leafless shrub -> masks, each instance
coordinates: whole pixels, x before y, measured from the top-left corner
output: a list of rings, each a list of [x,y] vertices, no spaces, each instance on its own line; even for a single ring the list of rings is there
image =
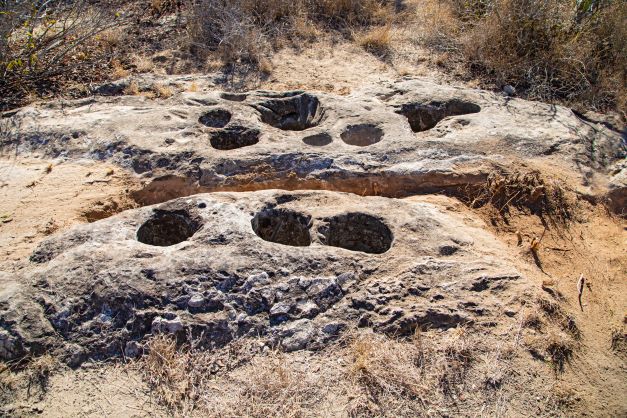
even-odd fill
[[[86,47],[94,41],[97,35],[118,24],[118,20],[107,8],[91,7],[87,0],[78,0],[70,2],[58,0],[36,1],[0,1],[0,95],[0,109],[12,108],[25,102],[30,95],[55,91],[62,80],[75,79],[88,76],[95,63],[102,58],[98,49]]]

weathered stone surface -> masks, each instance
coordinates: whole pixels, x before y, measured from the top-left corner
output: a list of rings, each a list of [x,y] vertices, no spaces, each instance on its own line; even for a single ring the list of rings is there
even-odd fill
[[[609,164],[625,155],[619,131],[585,121],[565,107],[521,100],[483,91],[442,86],[418,80],[405,80],[374,85],[343,96],[314,92],[278,92],[256,91],[238,95],[215,92],[182,92],[167,100],[156,101],[140,96],[108,96],[21,109],[9,119],[17,131],[3,140],[1,147],[16,152],[70,158],[106,159],[125,167],[153,182],[136,195],[137,199],[149,204],[199,192],[256,190],[272,188],[293,189],[321,189],[398,197],[450,188],[482,181],[491,170],[535,162],[547,167],[556,167],[578,179],[584,189],[596,184],[591,179],[597,171],[606,172]],[[107,95],[117,91],[115,86],[102,87]],[[601,190],[586,190],[588,194],[605,192]]]
[[[624,167],[615,162],[625,156],[620,132],[582,119],[569,109],[474,90],[440,86],[417,80],[405,80],[371,86],[344,96],[313,92],[179,93],[169,99],[156,101],[140,96],[116,96],[124,87],[124,81],[101,88],[102,97],[27,107],[3,118],[14,129],[1,136],[0,150],[59,158],[109,160],[141,177],[145,186],[133,195],[140,204],[158,204],[126,212],[49,238],[32,253],[30,264],[16,279],[0,278],[5,285],[0,291],[0,357],[5,359],[57,349],[68,354],[68,363],[75,365],[86,359],[136,354],[143,340],[156,333],[170,333],[181,341],[190,338],[201,348],[219,347],[241,337],[260,337],[269,345],[291,350],[319,348],[351,327],[361,326],[396,335],[411,334],[418,326],[445,329],[464,324],[478,325],[515,320],[505,312],[517,312],[529,285],[512,266],[504,249],[492,235],[433,205],[399,197],[481,183],[493,170],[518,168],[518,164],[554,169],[578,183],[583,194],[607,194],[619,212],[625,201]],[[611,181],[596,182],[596,176],[605,176],[614,164]]]
[[[192,337],[201,347],[218,347],[245,336],[258,336],[287,350],[321,347],[348,327],[362,325],[393,334],[409,334],[417,327],[447,328],[467,323],[480,324],[500,316],[503,308],[517,309],[519,302],[510,301],[511,295],[524,291],[527,285],[504,255],[504,250],[492,235],[433,205],[421,202],[320,191],[300,192],[264,191],[259,192],[202,194],[125,212],[98,222],[80,226],[45,241],[37,249],[25,282],[33,283],[15,294],[26,303],[3,303],[3,357],[11,357],[13,347],[23,347],[23,353],[37,346],[62,349],[68,344],[77,344],[85,348],[87,357],[132,356],[143,339],[158,332],[172,334],[183,340]],[[312,239],[308,247],[274,242],[259,237],[252,226],[256,214],[270,209],[301,214],[310,220],[307,229]],[[386,227],[363,237],[376,243],[373,234],[390,234],[379,239],[392,242],[386,251],[352,242],[356,250],[330,245],[318,231],[328,229],[331,221],[339,217],[350,222],[335,227],[339,242],[354,229],[375,219]],[[198,228],[191,236],[161,246],[160,231],[172,237],[172,221],[167,212],[195,221]],[[141,242],[141,229],[151,223],[155,245]],[[442,252],[442,246],[458,243],[455,253]],[[23,306],[33,306],[32,315],[22,315]],[[45,338],[32,330],[50,329]]]

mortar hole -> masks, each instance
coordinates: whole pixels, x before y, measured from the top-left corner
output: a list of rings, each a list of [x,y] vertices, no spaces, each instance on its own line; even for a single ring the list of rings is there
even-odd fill
[[[326,133],[320,133],[303,138],[303,142],[308,145],[313,146],[324,146],[329,144],[332,142],[332,138],[330,134]]]
[[[355,146],[363,146],[361,147],[372,145],[382,140],[384,134],[383,130],[376,126],[371,124],[363,124],[359,125],[349,125],[341,135],[341,139],[346,143]]]
[[[327,225],[321,227],[319,231],[324,238],[324,241],[327,245],[347,249],[353,251],[359,251],[367,253],[380,254],[389,250],[392,244],[393,239],[393,235],[390,229],[381,221],[373,216],[361,213],[349,213],[336,216],[330,219]]]
[[[226,110],[222,109],[214,109],[204,113],[199,119],[199,122],[206,126],[213,128],[222,128],[228,124],[232,116],[230,112]]]
[[[212,147],[221,150],[230,150],[253,145],[259,143],[260,131],[256,129],[252,129],[240,126],[233,126],[210,134],[210,142]]]
[[[310,230],[310,217],[297,212],[283,209],[266,209],[255,215],[251,222],[254,232],[261,238],[266,241],[293,246],[309,246],[311,243]]]
[[[304,93],[282,97],[274,98],[252,105],[256,110],[260,112],[262,121],[274,127],[284,130],[301,131],[318,125],[322,119],[324,112],[323,108],[316,96]]]
[[[420,132],[431,129],[436,126],[438,122],[447,117],[481,112],[481,107],[471,102],[454,99],[446,102],[433,101],[426,103],[412,103],[404,104],[395,112],[402,115],[407,118],[413,132]]]
[[[181,210],[173,211],[155,210],[151,218],[146,221],[137,231],[137,240],[145,244],[156,246],[171,246],[187,240],[195,234],[200,228],[200,223],[193,219],[191,217],[187,211]]]

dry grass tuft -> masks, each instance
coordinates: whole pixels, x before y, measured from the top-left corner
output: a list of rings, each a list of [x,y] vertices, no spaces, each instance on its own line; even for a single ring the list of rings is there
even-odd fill
[[[121,63],[118,59],[113,59],[110,65],[111,69],[111,77],[115,80],[121,79],[126,77],[131,73],[123,67]]]
[[[131,58],[132,62],[132,66],[136,69],[137,72],[142,73],[147,73],[151,72],[154,68],[154,63],[149,58],[140,55],[136,55]]]
[[[556,226],[566,226],[574,216],[575,210],[575,201],[569,197],[566,190],[559,182],[549,180],[536,171],[529,172],[517,172],[501,174],[496,172],[489,175],[485,183],[478,185],[465,186],[461,191],[462,199],[472,208],[480,208],[488,205],[492,206],[501,217],[507,220],[511,215],[511,208],[513,208],[539,216],[547,224],[552,224]]]
[[[541,316],[535,311],[526,311],[521,320],[521,325],[526,328],[530,328],[534,329],[539,330],[543,327],[543,321]]]
[[[174,94],[174,90],[170,86],[159,83],[156,83],[152,85],[152,90],[155,95],[157,98],[166,99],[170,97]]]
[[[50,355],[44,355],[35,359],[30,363],[29,363],[25,372],[27,385],[27,394],[30,396],[35,390],[41,396],[46,392],[51,374],[61,366],[56,359],[56,358]]]
[[[627,331],[624,325],[614,326],[611,332],[611,348],[617,353],[623,356],[627,356]]]
[[[140,91],[138,83],[134,80],[133,80],[125,87],[124,92],[124,94],[129,95],[139,95]]]
[[[179,406],[188,396],[191,384],[187,371],[188,356],[184,353],[177,350],[176,340],[164,336],[159,336],[150,341],[148,354],[142,363],[142,368],[148,384],[155,389],[157,398],[166,406],[170,408]]]
[[[556,372],[563,372],[565,364],[569,362],[573,354],[573,351],[575,347],[575,343],[570,336],[562,332],[552,331],[546,337],[546,350],[550,356],[550,360]]]
[[[380,56],[384,56],[389,53],[392,35],[391,34],[391,25],[384,25],[386,26],[376,27],[371,29],[363,33],[355,35],[355,39],[358,44],[368,51]]]

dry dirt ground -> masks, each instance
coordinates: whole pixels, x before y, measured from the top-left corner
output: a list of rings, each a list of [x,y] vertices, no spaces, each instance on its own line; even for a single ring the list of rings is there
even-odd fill
[[[525,379],[537,369],[548,366],[541,362],[519,363],[520,382],[509,394],[510,410],[503,410],[497,405],[485,411],[485,415],[505,415],[625,416],[627,412],[627,356],[625,344],[625,326],[627,312],[627,223],[607,211],[602,205],[593,205],[581,200],[578,218],[568,228],[552,229],[544,235],[538,256],[535,262],[529,247],[532,239],[543,236],[544,228],[537,217],[515,213],[506,223],[488,207],[473,210],[454,198],[424,194],[407,200],[428,202],[460,215],[470,223],[493,232],[506,246],[510,256],[516,259],[516,267],[540,289],[562,298],[562,308],[576,320],[581,336],[578,346],[562,371],[543,387],[525,387]],[[74,225],[100,219],[138,205],[129,196],[140,186],[136,176],[112,165],[90,161],[78,162],[52,161],[5,154],[0,161],[0,268],[5,279],[18,271],[39,242],[51,234],[66,230]],[[132,361],[127,364],[89,364],[77,370],[46,365],[34,370],[28,368],[15,374],[3,369],[0,399],[5,405],[2,413],[12,416],[166,416],[173,413],[157,402],[159,394],[151,391],[139,365]],[[340,45],[333,48],[311,48],[302,53],[283,51],[274,56],[272,77],[259,83],[262,88],[280,90],[297,88],[347,93],[361,85],[398,76],[399,70],[353,47]],[[342,361],[324,356],[308,359],[313,354],[299,352],[284,355],[281,360],[287,369],[296,364],[305,365],[314,381],[328,384],[344,366]],[[346,413],[342,405],[350,405],[354,398],[327,396],[313,415],[330,416]],[[538,405],[516,404],[516,391],[537,392]],[[412,63],[401,71],[422,75],[431,71]],[[587,279],[579,307],[577,284],[581,274]],[[534,332],[529,329],[522,337],[526,346],[533,346]],[[215,385],[233,385],[232,375],[230,380],[217,378]],[[462,412],[452,408],[449,413],[454,416]],[[9,386],[17,389],[8,396]],[[371,410],[361,415],[377,415]],[[523,236],[521,245],[517,232]],[[616,346],[612,349],[613,335]]]

